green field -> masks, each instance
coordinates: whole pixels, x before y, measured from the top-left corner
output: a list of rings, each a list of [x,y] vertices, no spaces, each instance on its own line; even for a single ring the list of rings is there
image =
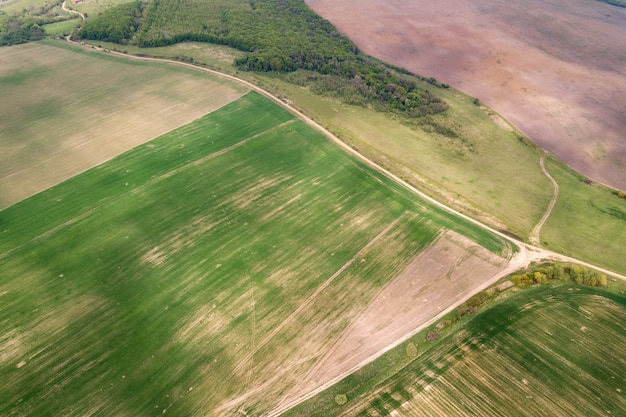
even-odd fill
[[[68,20],[49,24],[43,26],[44,29],[47,35],[53,37],[68,36],[72,31],[72,30],[80,26],[81,21],[80,18],[77,18]]]
[[[3,99],[0,104],[0,208],[4,208],[157,136],[194,120],[245,93],[246,87],[191,69],[165,64],[136,62],[57,41],[0,48],[0,87]]]
[[[366,302],[446,227],[467,235],[496,254],[509,251],[507,243],[422,202],[402,188],[353,159],[287,111],[254,92],[205,117],[0,212],[0,356],[0,414],[44,416],[73,415],[146,415],[164,410],[173,415],[206,415],[226,400],[246,393],[248,385],[301,358],[308,336],[333,338],[345,323],[343,316]],[[337,271],[343,271],[330,291],[298,315],[293,323],[285,320],[312,292]],[[268,389],[245,403],[248,410],[263,410],[275,398]],[[322,316],[327,334],[311,333]],[[350,265],[357,253],[363,260]]]
[[[424,342],[424,333],[408,342],[420,346],[416,358],[408,358],[405,344],[323,393],[285,414],[289,416],[311,415],[322,416],[344,415],[349,416],[533,416],[540,415],[563,416],[620,415],[626,407],[626,360],[623,356],[626,297],[586,287],[559,284],[555,286],[542,286],[519,292],[488,307],[460,325],[451,327],[436,342]],[[347,394],[348,403],[339,407],[334,399],[337,394]]]

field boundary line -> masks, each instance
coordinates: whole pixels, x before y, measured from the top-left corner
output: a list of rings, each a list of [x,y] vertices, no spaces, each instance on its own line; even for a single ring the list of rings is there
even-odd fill
[[[187,125],[193,123],[201,118],[210,114],[234,102],[248,94],[251,91],[246,91],[232,99],[233,100],[224,103],[204,114],[189,122],[172,128],[154,137],[125,150],[121,153],[110,157],[90,167],[78,172],[71,177],[60,181],[57,184],[50,186],[53,187],[65,181],[81,174],[89,170],[99,166],[116,158],[123,154],[155,140],[174,131],[175,130]],[[27,168],[22,168],[0,178],[1,181],[20,173],[24,172]],[[94,141],[92,139],[88,139],[73,147],[70,149],[78,149]],[[39,193],[36,193],[12,204],[13,205],[18,203]],[[51,152],[49,156],[53,157],[60,153],[60,151],[56,152]],[[42,161],[32,166],[37,167],[46,162]],[[0,209],[0,211],[10,207],[8,206]]]
[[[150,180],[142,185],[132,189],[132,193],[138,191],[154,183],[171,177],[187,169],[201,164],[212,159],[225,154],[232,150],[242,146],[264,135],[295,122],[298,119],[292,119],[285,122],[281,123],[240,141],[223,149],[216,151],[197,160],[188,163],[184,165],[162,174],[159,176]]]
[[[529,238],[529,241],[536,246],[540,247],[540,233],[543,226],[551,214],[556,204],[558,198],[559,192],[559,186],[557,181],[550,175],[545,167],[545,158],[547,153],[544,152],[540,158],[539,162],[541,169],[545,176],[552,182],[553,186],[553,195],[547,209],[542,218],[533,229]]]
[[[265,337],[256,347],[253,351],[244,357],[234,369],[229,373],[232,375],[239,370],[246,363],[251,359],[253,355],[261,349],[266,344],[278,333],[295,319],[295,316],[303,310],[326,288],[340,275],[349,267],[353,264],[355,260],[365,252],[385,235],[405,217],[405,212],[389,224],[362,248],[350,259],[330,277],[325,281],[306,299],[286,318]]]
[[[166,179],[186,169],[200,164],[216,157],[220,156],[257,138],[265,134],[295,122],[298,119],[294,119],[281,123],[225,148],[203,157],[197,160],[184,165],[150,180],[143,184],[130,190],[132,194],[140,191],[146,187],[164,179]],[[0,259],[3,259],[29,244],[50,236],[60,230],[81,220],[97,211],[107,204],[118,199],[112,199],[106,198],[101,200],[97,206],[66,221],[36,236],[16,247],[7,250],[7,251],[0,253]]]

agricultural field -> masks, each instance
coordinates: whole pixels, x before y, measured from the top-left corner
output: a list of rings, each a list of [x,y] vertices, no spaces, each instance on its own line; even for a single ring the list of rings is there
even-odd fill
[[[114,415],[230,415],[237,411],[258,414],[272,409],[318,375],[329,375],[324,353],[340,345],[341,336],[364,342],[353,329],[373,314],[369,306],[396,304],[398,317],[420,315],[426,324],[437,311],[423,309],[424,299],[439,297],[440,309],[463,300],[467,292],[501,271],[514,250],[505,241],[424,202],[348,154],[286,110],[256,93],[249,93],[210,114],[27,199],[0,211],[0,378],[1,416]],[[419,255],[430,248],[439,254],[436,273],[418,275],[431,258]],[[409,294],[403,307],[387,295],[403,290]],[[372,356],[379,347],[359,348],[361,357]],[[393,318],[384,316],[379,323],[386,326]]]
[[[507,231],[525,240],[548,206],[553,190],[550,180],[541,172],[539,161],[543,151],[518,132],[496,113],[484,106],[473,105],[472,98],[452,89],[438,92],[451,107],[440,119],[454,126],[461,126],[468,143],[473,144],[475,151],[469,151],[468,145],[459,140],[452,140],[407,124],[393,115],[358,106],[348,105],[336,98],[312,93],[309,88],[303,88],[274,77],[256,77],[259,84],[278,95],[289,97],[293,105],[325,127],[358,151],[431,195],[495,228]],[[546,161],[546,167],[561,186],[556,205],[541,234],[540,244],[548,249],[569,255],[626,274],[626,261],[621,243],[626,229],[626,200],[618,198],[612,190],[599,184],[585,182],[586,178],[550,156]]]
[[[474,98],[453,89],[437,88],[426,80],[411,77],[419,89],[429,90],[449,106],[446,111],[424,118],[411,119],[392,111],[383,111],[373,103],[346,104],[359,99],[346,83],[327,75],[301,70],[287,74],[243,72],[226,61],[240,59],[243,53],[220,46],[219,54],[210,53],[215,46],[207,44],[187,43],[163,48],[143,48],[106,44],[110,48],[120,48],[133,53],[160,55],[202,63],[249,80],[279,96],[287,97],[295,107],[318,122],[361,153],[437,199],[497,229],[528,242],[533,230],[549,206],[553,191],[552,182],[543,174],[539,162],[544,152],[498,114]],[[607,211],[626,212],[625,201],[612,196],[610,189],[596,184],[590,188],[582,177],[558,162],[556,169],[565,172],[564,182],[568,184],[563,190],[546,228],[545,239],[539,236],[540,245],[626,274],[626,258],[621,255],[620,241],[626,222],[619,217],[606,215]],[[567,195],[576,195],[602,204],[578,204],[575,211],[568,210]],[[547,228],[566,223],[569,227],[557,233]],[[596,230],[603,230],[603,238],[598,240]],[[336,82],[340,86],[334,90],[327,87]]]
[[[326,416],[342,415],[349,416],[526,416],[545,415],[562,416],[621,415],[626,406],[626,359],[623,354],[626,301],[624,296],[590,288],[564,284],[542,286],[518,292],[490,305],[458,326],[449,327],[437,341],[426,342],[421,334],[317,397],[288,412],[285,416],[311,415]]]
[[[321,124],[359,152],[435,198],[524,241],[551,202],[552,184],[538,166],[544,152],[478,99],[367,57],[363,70],[387,74],[383,86],[401,80],[445,107],[417,119],[354,94],[344,66],[326,74],[301,69],[288,74],[245,71],[262,62],[276,36],[274,31],[260,56],[217,45],[188,42],[151,49],[93,41],[106,51],[52,40],[0,49],[0,86],[9,99],[0,105],[0,338],[0,416],[104,415],[279,415],[306,396],[320,393],[286,415],[534,415],[546,412],[556,415],[618,414],[625,406],[626,361],[619,354],[624,342],[624,297],[570,284],[508,291],[478,314],[441,328],[438,340],[426,342],[438,318],[451,314],[471,296],[521,263],[512,244],[425,201],[337,146],[286,109],[240,84],[175,64],[141,62],[119,57],[106,49],[196,63],[230,73],[259,85]],[[546,165],[561,187],[556,207],[540,235],[541,246],[626,273],[621,238],[626,232],[626,201],[548,156]],[[71,6],[93,15],[124,1],[96,0]],[[57,34],[67,31],[69,21],[56,24]],[[171,13],[158,14],[168,23]],[[172,0],[163,5],[188,4]]]
[[[153,138],[196,119],[244,94],[247,88],[192,69],[163,64],[135,62],[56,41],[0,48],[0,83],[3,99],[0,104],[0,208],[4,208],[60,182]]]

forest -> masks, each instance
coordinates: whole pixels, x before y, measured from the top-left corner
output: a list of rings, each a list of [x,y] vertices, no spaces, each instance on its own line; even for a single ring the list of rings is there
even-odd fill
[[[324,76],[322,82],[328,85],[338,84],[358,99],[350,99],[356,103],[377,103],[386,109],[417,117],[444,112],[449,106],[431,92],[417,85],[405,71],[402,77],[397,71],[362,54],[354,43],[337,31],[331,23],[317,15],[301,0],[200,0],[193,2],[182,0],[154,0],[148,3],[135,2],[113,7],[88,21],[78,35],[83,39],[110,41],[122,44],[132,43],[142,47],[157,47],[186,41],[205,42],[226,45],[247,53],[234,63],[240,70],[265,72],[290,73],[300,70],[310,71]],[[447,88],[434,80],[428,80],[434,87]]]

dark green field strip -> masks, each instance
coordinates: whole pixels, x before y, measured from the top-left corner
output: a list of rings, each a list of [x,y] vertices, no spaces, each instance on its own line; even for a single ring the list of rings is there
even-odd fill
[[[483,311],[435,343],[423,344],[423,350],[415,360],[407,360],[403,345],[316,398],[294,409],[285,415],[386,415],[397,409],[402,415],[426,416],[437,415],[483,415],[487,416],[510,415],[595,415],[604,414],[619,415],[626,405],[623,393],[626,386],[626,360],[623,355],[626,297],[589,288],[560,285],[553,287],[545,286],[519,293]],[[332,400],[337,393],[346,393],[351,400],[341,408]],[[397,402],[407,403],[399,408]]]
[[[230,384],[222,384],[248,345],[251,315],[248,303],[241,303],[253,285],[258,310],[257,337],[261,338],[297,307],[300,302],[393,221],[412,207],[374,176],[301,122],[280,125],[293,117],[256,94],[251,94],[198,122],[127,153],[110,162],[2,212],[4,253],[0,281],[3,345],[1,415],[82,415],[97,409],[101,414],[140,415],[159,404],[176,415],[192,415],[195,401],[184,399],[197,393],[218,403],[243,385],[241,380],[234,376]],[[224,322],[206,334],[199,332],[192,339],[206,343],[179,343],[181,330],[204,307]],[[441,226],[424,221],[414,230],[424,245],[434,237]],[[297,279],[272,282],[267,278],[281,270],[291,270]],[[261,133],[259,137],[214,158],[207,156]],[[367,219],[361,227],[349,223],[357,214]],[[187,385],[198,389],[190,394]]]
[[[2,350],[0,387],[2,415],[146,415],[163,409],[174,415],[206,414],[226,399],[241,394],[248,374],[234,371],[252,349],[252,322],[257,342],[267,337],[310,295],[394,221],[401,219],[388,233],[397,237],[397,255],[375,244],[369,251],[372,263],[354,263],[341,274],[362,283],[361,297],[387,282],[417,253],[448,226],[502,251],[505,243],[469,224],[456,223],[453,216],[420,202],[408,191],[344,153],[322,135],[256,93],[251,93],[194,123],[126,153],[109,162],[1,212],[2,254],[0,261],[0,343]],[[267,348],[254,358],[260,369],[268,369],[275,358]],[[272,353],[281,349],[280,342],[296,335],[292,327],[277,336]]]

